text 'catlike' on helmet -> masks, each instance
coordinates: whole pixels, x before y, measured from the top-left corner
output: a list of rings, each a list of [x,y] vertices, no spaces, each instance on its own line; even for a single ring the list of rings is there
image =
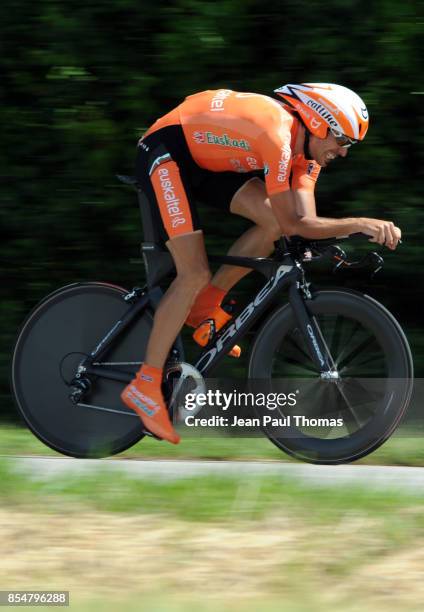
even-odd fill
[[[326,138],[329,128],[341,134],[356,140],[363,140],[368,129],[369,120],[366,106],[362,99],[351,90],[343,86],[327,83],[305,83],[301,84],[287,84],[273,91],[285,100],[288,105],[298,112],[309,131],[319,138]]]

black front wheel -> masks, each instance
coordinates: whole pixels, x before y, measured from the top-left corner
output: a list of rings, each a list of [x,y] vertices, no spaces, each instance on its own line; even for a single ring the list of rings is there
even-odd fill
[[[120,399],[120,395],[125,383],[103,378],[93,379],[91,391],[75,405],[70,399],[71,388],[69,384],[82,360],[93,351],[100,341],[128,309],[128,305],[123,299],[126,289],[105,283],[81,283],[62,288],[47,297],[35,307],[24,323],[18,337],[14,351],[12,365],[12,389],[20,413],[31,430],[42,442],[60,453],[76,457],[99,457],[112,455],[123,451],[133,445],[144,436],[141,422],[136,414],[125,408]],[[118,369],[131,374],[137,371],[144,356],[152,324],[152,315],[146,310],[123,334],[102,360],[100,367]]]
[[[249,366],[249,379],[263,390],[291,393],[288,403],[271,414],[262,412],[261,418],[268,415],[267,424],[263,429],[272,442],[285,452],[308,462],[333,464],[353,461],[372,452],[385,442],[395,429],[406,410],[410,400],[413,384],[413,362],[408,342],[398,322],[380,303],[365,295],[345,290],[318,291],[306,303],[307,310],[317,324],[323,345],[335,367],[326,375],[318,372],[310,356],[305,339],[296,321],[295,314],[290,304],[282,306],[267,320],[258,335],[252,349]]]

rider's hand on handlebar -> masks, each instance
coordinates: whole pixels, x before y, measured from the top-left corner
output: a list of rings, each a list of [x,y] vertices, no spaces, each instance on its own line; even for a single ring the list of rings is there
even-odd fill
[[[393,222],[370,218],[360,218],[358,221],[359,231],[370,236],[370,242],[372,242],[384,245],[391,250],[395,250],[401,238],[401,231]]]

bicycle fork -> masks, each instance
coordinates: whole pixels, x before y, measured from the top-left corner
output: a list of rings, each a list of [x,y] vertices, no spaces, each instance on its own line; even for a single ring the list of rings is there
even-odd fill
[[[339,375],[336,364],[333,359],[327,344],[315,317],[310,315],[307,308],[307,301],[310,297],[309,291],[303,284],[296,282],[291,285],[289,292],[289,300],[293,310],[295,318],[304,338],[310,356],[322,379],[329,380],[339,380]]]

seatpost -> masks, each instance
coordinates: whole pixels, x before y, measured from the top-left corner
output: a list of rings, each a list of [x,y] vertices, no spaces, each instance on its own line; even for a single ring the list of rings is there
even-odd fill
[[[274,242],[275,251],[275,255],[277,259],[283,259],[283,257],[287,254],[289,250],[288,245],[288,241],[286,237],[285,236],[281,236],[278,240]]]

